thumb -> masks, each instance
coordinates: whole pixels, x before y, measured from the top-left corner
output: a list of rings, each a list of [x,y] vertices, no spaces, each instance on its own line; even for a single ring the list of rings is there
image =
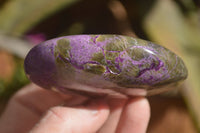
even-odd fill
[[[89,105],[78,107],[71,107],[57,106],[52,108],[48,110],[47,114],[43,117],[37,125],[32,129],[31,133],[67,133],[92,133],[98,131],[98,130],[103,124],[106,120],[109,114],[109,110],[108,106],[105,102],[101,101],[94,101],[87,104]]]

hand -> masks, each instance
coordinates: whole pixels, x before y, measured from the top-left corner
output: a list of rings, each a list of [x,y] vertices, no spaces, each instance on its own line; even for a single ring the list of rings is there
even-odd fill
[[[127,99],[115,99],[111,98],[103,99],[91,99],[84,97],[79,96],[75,97],[43,89],[35,85],[32,84],[22,89],[13,96],[4,112],[0,118],[0,133],[26,133],[30,131],[30,133],[96,133],[94,132],[103,133],[145,133],[146,131],[150,115],[150,108],[147,99],[143,97],[138,97]]]

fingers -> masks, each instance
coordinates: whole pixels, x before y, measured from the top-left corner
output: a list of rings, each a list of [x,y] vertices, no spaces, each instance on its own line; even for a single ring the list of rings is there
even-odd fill
[[[51,133],[63,133],[67,132],[80,133],[93,133],[98,131],[98,133],[107,133],[105,132],[114,133],[114,132],[121,133],[127,133],[131,132],[144,133],[146,130],[150,115],[150,110],[148,102],[145,98],[123,99],[115,99],[111,98],[107,100],[107,103],[102,100],[98,100],[90,99],[94,102],[90,102],[87,106],[74,106],[77,105],[83,104],[89,99],[84,97],[74,97],[67,95],[43,89],[39,87],[34,85],[30,85],[21,90],[13,97],[9,103],[7,108],[1,117],[0,124],[0,132],[9,133],[13,132],[17,132],[24,133],[29,131],[35,124],[40,118],[40,122],[33,128],[32,133],[42,133],[46,132]],[[49,110],[45,116],[41,120],[41,115],[48,110]],[[71,107],[58,106],[63,104],[63,102],[67,106]]]
[[[31,84],[23,88],[18,92],[17,92],[11,100],[10,103],[17,103],[21,105],[39,115],[41,115],[48,109],[53,106],[61,104],[65,101],[71,98],[67,95],[63,96],[62,94],[57,94],[59,93],[55,92],[41,88],[33,84]]]
[[[40,118],[40,116],[38,116],[38,114],[21,104],[17,102],[12,101],[12,103],[11,101],[2,115],[1,114],[0,121],[0,133],[27,133]]]
[[[111,98],[107,99],[107,100],[110,110],[110,114],[107,120],[104,124],[102,128],[97,132],[99,133],[115,133],[115,131],[117,127],[121,114],[123,110],[123,108],[125,105],[128,99],[122,98]]]
[[[73,97],[70,95],[64,94],[49,90],[44,89],[37,86],[33,84],[31,84],[23,88],[18,92],[17,92],[11,100],[11,102],[17,102],[23,105],[33,111],[34,111],[40,115],[44,113],[44,111],[48,110],[50,107],[63,104],[63,103],[71,105],[78,104],[80,104],[86,101],[87,99],[87,98],[79,96],[80,97]],[[73,99],[78,99],[76,100]]]
[[[108,106],[105,102],[101,101],[94,101],[83,107],[78,107],[74,108],[66,107],[59,106],[51,108],[47,113],[41,120],[37,126],[30,132],[32,133],[47,133],[45,132],[52,133],[93,133],[97,131],[103,124],[106,120],[109,114],[109,110]]]
[[[123,112],[122,113],[118,126],[117,131],[117,133],[134,133],[132,132],[141,133],[145,133],[146,131],[150,116],[150,109],[149,104],[146,98],[144,98],[138,97],[140,98],[135,98],[130,100],[125,107]]]
[[[33,84],[31,84],[23,88],[13,96],[13,97],[9,102],[7,107],[0,117],[0,132],[7,133],[19,132],[20,133],[26,133],[32,129],[35,124],[36,123],[40,120],[41,116],[50,108],[54,106],[65,104],[65,105],[69,105],[80,104],[88,100],[80,97],[72,97],[68,95],[62,94],[52,91],[41,88]],[[77,99],[76,101],[73,99]]]

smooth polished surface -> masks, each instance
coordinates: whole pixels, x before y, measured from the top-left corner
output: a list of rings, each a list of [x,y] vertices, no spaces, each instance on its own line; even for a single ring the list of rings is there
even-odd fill
[[[25,60],[25,70],[29,78],[35,83],[45,88],[59,90],[63,92],[72,91],[77,93],[81,92],[102,94],[107,93],[111,94],[115,92],[125,93],[127,95],[146,95],[146,92],[155,90],[159,93],[165,90],[167,85],[175,84],[179,81],[185,79],[187,76],[187,70],[182,60],[175,54],[169,50],[161,46],[148,41],[120,35],[75,35],[73,36],[68,36],[56,38],[45,42],[38,45],[31,50]]]

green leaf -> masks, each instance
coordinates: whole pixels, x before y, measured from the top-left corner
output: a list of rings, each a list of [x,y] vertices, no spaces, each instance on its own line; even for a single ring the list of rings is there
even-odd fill
[[[51,15],[57,11],[58,11],[64,8],[68,7],[74,3],[80,1],[78,0],[8,0],[1,9],[0,12],[0,29],[4,32],[2,33],[6,33],[19,36],[20,35],[24,33],[39,22],[50,15]]]
[[[182,93],[189,108],[192,113],[198,127],[200,130],[200,83],[199,81],[200,77],[200,73],[199,69],[200,63],[200,36],[198,14],[192,13],[187,17],[183,15],[178,6],[174,1],[166,0],[162,0],[157,2],[155,6],[152,10],[147,16],[144,22],[144,26],[147,33],[151,39],[158,43],[163,45],[168,48],[177,53],[182,57],[185,62],[188,69],[189,75],[187,82],[183,85],[185,85],[183,90],[182,88]]]

